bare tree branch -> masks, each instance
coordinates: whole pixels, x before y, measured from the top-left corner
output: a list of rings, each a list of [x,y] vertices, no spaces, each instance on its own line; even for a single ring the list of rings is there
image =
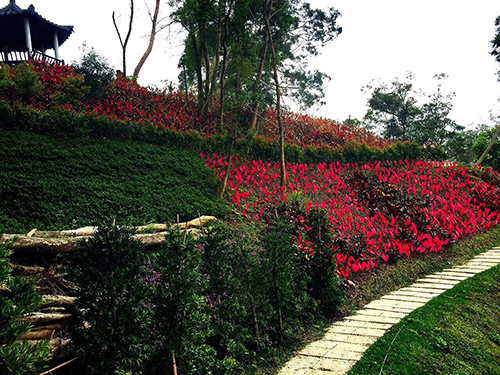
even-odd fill
[[[123,40],[120,32],[117,25],[115,17],[115,13],[113,10],[112,17],[113,23],[115,27],[116,32],[117,32],[122,49],[123,75],[126,76],[126,50],[129,39],[131,34],[133,21],[134,11],[134,4],[133,0],[131,0],[130,3],[130,7],[131,9],[129,25],[127,34],[125,38],[125,40]]]
[[[133,76],[138,78],[139,73],[143,66],[145,62],[151,53],[154,45],[155,37],[158,31],[157,29],[158,17],[160,6],[160,0],[156,0],[155,10],[152,19],[151,17],[151,13],[148,7],[148,11],[152,24],[150,36],[149,44],[146,50],[135,68]]]

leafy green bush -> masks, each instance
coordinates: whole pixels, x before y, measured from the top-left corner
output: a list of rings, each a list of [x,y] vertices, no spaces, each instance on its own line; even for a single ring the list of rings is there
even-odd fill
[[[343,305],[346,295],[345,291],[342,287],[342,283],[336,269],[336,259],[337,249],[334,248],[335,236],[332,232],[327,213],[316,208],[310,210],[306,216],[307,225],[305,236],[310,243],[311,254],[305,261],[310,279],[310,286],[309,290],[311,295],[318,303],[325,318],[332,319],[339,312]]]
[[[210,339],[211,346],[216,349],[218,361],[217,373],[244,373],[259,363],[259,356],[274,358],[277,348],[289,345],[293,342],[300,342],[304,328],[312,325],[316,304],[308,295],[309,279],[297,250],[290,222],[283,216],[270,216],[267,224],[261,227],[235,223],[214,226],[202,240],[203,273],[208,275],[208,288],[206,292],[211,309],[213,335]]]
[[[310,275],[304,266],[304,254],[299,252],[295,244],[294,227],[293,222],[288,215],[289,211],[280,207],[273,211],[267,212],[266,227],[261,234],[263,251],[261,255],[262,261],[262,269],[260,275],[261,280],[265,281],[266,285],[261,292],[268,296],[273,313],[269,318],[267,329],[271,342],[281,344],[285,341],[298,339],[303,327],[312,323],[316,310],[316,304],[309,293],[311,280]]]
[[[32,326],[28,323],[20,321],[21,317],[26,314],[35,311],[41,302],[41,298],[36,292],[34,287],[25,279],[21,277],[11,277],[11,268],[8,262],[11,252],[4,244],[0,244],[0,285],[5,285],[5,289],[0,292],[0,375],[10,375],[37,374],[44,370],[47,366],[50,354],[47,341],[41,341],[35,344],[31,344],[25,341],[18,341],[18,336],[29,331]]]
[[[459,132],[453,133],[444,145],[444,151],[445,149],[447,159],[455,161],[459,163],[465,163],[469,164],[474,162],[478,156],[473,152],[472,147],[477,136],[477,130],[473,129],[469,129],[467,130],[463,130]]]
[[[145,268],[148,258],[141,242],[132,238],[130,229],[116,226],[104,226],[99,228],[91,238],[79,242],[79,249],[72,255],[69,269],[72,279],[80,288],[76,304],[82,311],[71,330],[72,351],[81,358],[85,373],[100,374],[114,374],[120,371],[141,374],[146,363],[153,353],[153,347],[150,343],[153,315],[153,309],[146,296],[144,281],[138,276],[146,272]]]
[[[444,148],[441,146],[428,146],[423,148],[422,149],[422,154],[424,159],[429,160],[438,161],[442,161],[447,159],[447,155]]]
[[[173,368],[172,359],[175,354],[178,371],[183,374],[208,374],[216,365],[216,354],[214,348],[209,345],[207,338],[213,334],[207,301],[205,294],[207,287],[207,276],[202,271],[202,259],[199,245],[192,235],[188,235],[178,230],[171,230],[167,234],[161,248],[148,265],[148,273],[142,276],[148,291],[149,304],[154,308],[155,314],[152,337],[150,341],[155,343],[155,354],[148,365],[149,374],[165,373],[165,368]]]
[[[195,240],[190,233],[174,229],[168,232],[161,247],[152,251],[144,251],[140,242],[132,239],[128,229],[116,227],[101,227],[89,241],[81,241],[79,251],[71,255],[70,274],[80,288],[77,305],[84,311],[71,335],[74,345],[72,350],[83,359],[84,371],[94,373],[113,373],[156,374],[173,367],[173,354],[180,373],[193,375],[213,373],[220,374],[253,373],[261,357],[274,358],[281,348],[302,342],[303,331],[324,317],[318,306],[335,311],[340,308],[342,291],[335,269],[327,270],[330,260],[321,258],[328,251],[319,247],[328,242],[326,234],[323,243],[317,242],[317,263],[296,247],[292,210],[282,207],[275,210],[268,210],[266,226],[235,223],[213,225],[205,229],[205,235]]]
[[[0,97],[1,97],[12,87],[13,83],[12,81],[8,79],[10,68],[11,67],[5,66],[6,67],[0,66]]]
[[[44,91],[44,85],[40,78],[40,74],[35,71],[30,63],[22,63],[13,67],[13,73],[11,79],[13,84],[10,90],[11,92],[11,99],[20,99],[24,103],[29,104],[32,99],[42,95]]]
[[[210,228],[206,236],[201,239],[202,271],[207,277],[206,293],[211,315],[212,334],[209,339],[210,345],[216,349],[218,362],[217,363],[218,373],[231,373],[242,372],[242,364],[248,361],[251,351],[259,349],[258,328],[256,333],[255,326],[249,316],[255,317],[256,312],[250,315],[249,306],[255,307],[255,285],[253,285],[256,261],[255,260],[256,253],[252,247],[256,245],[243,240],[244,236],[251,233],[244,233],[241,227],[221,224],[216,224]]]
[[[54,93],[54,97],[53,104],[56,106],[69,106],[80,111],[85,109],[85,105],[81,102],[88,93],[90,89],[88,86],[86,86],[82,75],[70,75],[62,78],[62,83],[58,91]]]
[[[84,46],[84,54],[79,62],[74,66],[75,72],[82,74],[84,77],[85,85],[90,89],[85,94],[84,100],[100,99],[99,100],[105,99],[107,95],[106,89],[114,76],[114,72],[106,59],[92,48],[88,51]]]

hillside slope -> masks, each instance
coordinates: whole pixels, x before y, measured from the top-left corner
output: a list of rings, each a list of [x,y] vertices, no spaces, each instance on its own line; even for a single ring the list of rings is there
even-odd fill
[[[0,130],[0,161],[0,232],[24,232],[36,227],[41,230],[60,230],[89,225],[116,218],[118,224],[139,225],[152,222],[174,222],[178,213],[182,219],[191,219],[199,214],[221,215],[227,210],[216,196],[218,186],[215,178],[196,153],[137,143],[85,138],[72,139],[47,137],[19,131]]]

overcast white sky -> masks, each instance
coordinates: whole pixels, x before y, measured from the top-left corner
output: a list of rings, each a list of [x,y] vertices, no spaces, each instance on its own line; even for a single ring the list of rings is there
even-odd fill
[[[500,13],[500,0],[425,0],[413,1],[391,0],[310,0],[312,7],[335,7],[342,15],[338,22],[344,32],[335,40],[321,50],[322,55],[311,60],[310,66],[327,74],[332,78],[326,85],[326,104],[313,114],[337,120],[343,120],[349,117],[362,118],[366,112],[367,95],[361,92],[361,88],[373,79],[389,82],[397,76],[404,80],[409,70],[415,74],[414,84],[429,94],[437,88],[431,76],[445,72],[449,77],[443,85],[444,92],[455,92],[454,108],[450,116],[459,123],[466,126],[482,123],[491,124],[489,111],[500,114],[500,84],[496,79],[496,70],[500,67],[489,53],[490,49],[489,42],[495,34],[494,20]],[[24,9],[33,3],[37,12],[54,23],[74,26],[74,33],[61,48],[61,55],[67,62],[78,61],[82,54],[80,48],[83,42],[105,56],[113,67],[121,69],[121,50],[111,17],[112,12],[116,11],[123,34],[126,30],[129,10],[129,0],[93,0],[79,1],[57,0],[16,0],[17,4]],[[167,29],[159,35],[152,54],[140,73],[139,80],[140,84],[164,87],[165,80],[177,82],[178,64],[183,36],[173,29],[169,34]],[[150,28],[145,1],[153,8],[154,0],[136,0],[136,17],[127,55],[129,72],[133,70],[148,44],[146,37]],[[167,17],[169,11],[165,6],[161,15]],[[7,4],[9,0],[0,0],[0,8]]]

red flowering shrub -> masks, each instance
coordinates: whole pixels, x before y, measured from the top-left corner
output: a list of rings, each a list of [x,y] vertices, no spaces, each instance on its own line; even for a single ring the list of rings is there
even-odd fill
[[[290,112],[285,112],[283,118],[285,133],[285,137],[287,142],[298,145],[304,148],[312,146],[320,147],[322,146],[339,147],[343,147],[350,143],[354,142],[366,145],[370,147],[383,148],[395,143],[394,142],[380,137],[355,124],[350,124],[346,122],[342,123],[333,120],[329,120],[321,118],[316,118],[306,115],[297,114]],[[264,121],[260,122],[260,133],[264,138],[273,139],[279,138],[278,127],[275,113],[271,110],[269,110]]]
[[[83,104],[80,102],[87,90],[82,76],[74,72],[71,67],[63,65],[56,65],[39,62],[31,62],[17,65],[10,69],[8,78],[12,83],[9,89],[5,92],[4,97],[12,102],[17,101],[27,104],[42,110],[47,110],[56,106],[66,106],[70,109],[79,110],[83,108]]]
[[[41,62],[33,62],[29,65],[36,76],[30,77],[21,96],[25,95],[25,102],[40,110],[46,110],[56,106],[65,106],[72,110],[83,110],[125,121],[132,121],[139,124],[150,123],[156,128],[184,131],[195,131],[205,136],[217,134],[218,130],[218,100],[214,99],[214,112],[199,119],[196,98],[192,95],[186,95],[178,91],[170,91],[141,86],[136,82],[120,76],[113,79],[105,88],[105,99],[93,99],[83,103],[83,98],[90,88],[84,85],[83,75],[75,73],[72,67],[64,65],[54,65]],[[351,144],[361,144],[373,149],[383,149],[395,143],[384,139],[356,125],[286,112],[283,118],[287,142],[302,148],[321,147],[341,149]],[[278,136],[276,114],[270,109],[259,116],[259,136],[268,141],[276,140]],[[239,120],[232,117],[232,113],[225,113],[225,124],[227,132]],[[12,88],[7,96],[12,102],[20,97]],[[16,68],[10,70],[11,80],[16,74]],[[34,86],[40,89],[33,90]]]
[[[191,130],[196,130],[203,134],[215,133],[214,123],[209,116],[201,122],[197,117],[197,106],[195,98],[190,95],[187,96],[180,92],[171,92],[140,86],[135,82],[120,76],[111,82],[108,92],[108,98],[103,101],[94,100],[87,103],[87,109],[102,115],[111,115],[123,120],[129,119],[138,123],[150,122],[160,129],[172,129],[184,131]]]
[[[237,209],[252,220],[260,220],[266,205],[286,201],[292,193],[303,200],[306,213],[312,209],[322,209],[327,211],[333,237],[337,271],[346,278],[350,273],[374,267],[381,261],[388,262],[415,253],[439,252],[445,245],[497,225],[500,221],[500,185],[489,183],[471,176],[467,168],[422,161],[376,162],[360,165],[356,163],[287,164],[287,196],[279,186],[279,165],[254,160],[236,163],[228,179],[228,193]],[[224,178],[227,161],[224,157],[215,155],[207,158],[207,165],[217,171],[220,178]],[[297,233],[297,245],[305,251],[311,251],[311,244],[305,233]],[[498,181],[496,172],[490,171],[490,181]]]

